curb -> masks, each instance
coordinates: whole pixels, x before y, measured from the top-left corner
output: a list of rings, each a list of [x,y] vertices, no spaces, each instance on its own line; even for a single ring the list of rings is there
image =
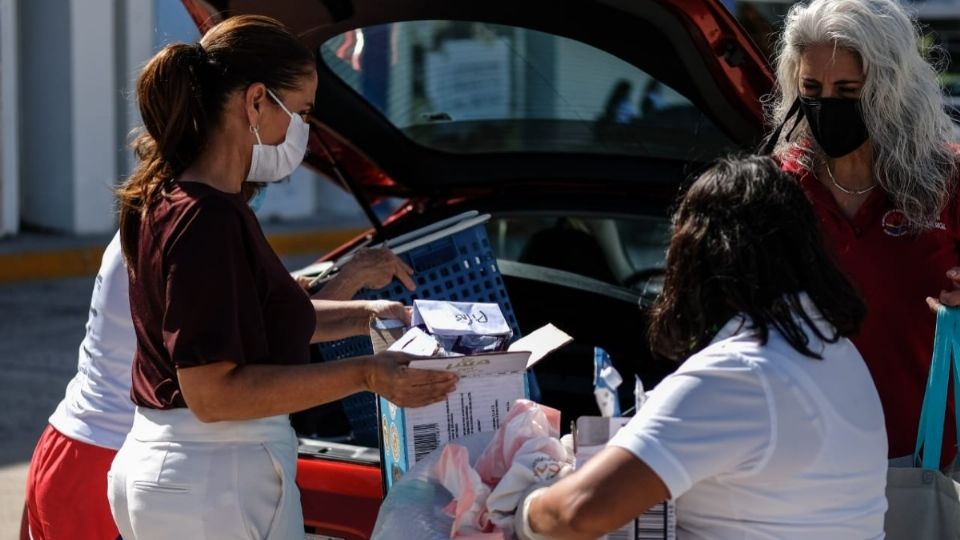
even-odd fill
[[[92,276],[98,271],[105,246],[98,246],[47,251],[41,251],[0,254],[0,283],[43,279]],[[318,257],[363,233],[366,229],[340,229],[266,234],[267,238],[276,253],[280,256],[314,254]]]

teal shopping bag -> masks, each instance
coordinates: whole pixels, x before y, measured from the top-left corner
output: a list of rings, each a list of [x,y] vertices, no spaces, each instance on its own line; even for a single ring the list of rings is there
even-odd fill
[[[956,467],[956,462],[945,470],[940,469],[941,454],[948,390],[952,373],[955,407],[960,401],[956,397],[960,388],[960,308],[941,307],[938,312],[933,354],[922,406],[914,455],[891,460],[887,481],[888,510],[886,514],[884,527],[888,540],[921,539],[960,540],[960,473]],[[960,413],[956,413],[958,431],[960,435]]]

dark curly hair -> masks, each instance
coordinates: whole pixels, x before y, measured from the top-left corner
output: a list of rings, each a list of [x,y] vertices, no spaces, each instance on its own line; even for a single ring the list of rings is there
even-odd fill
[[[724,159],[700,176],[687,192],[673,218],[673,235],[668,252],[664,290],[653,306],[649,338],[653,352],[679,361],[707,346],[723,324],[737,314],[744,314],[762,343],[766,343],[771,327],[779,331],[794,349],[808,357],[821,358],[810,347],[804,324],[827,343],[856,334],[867,311],[859,294],[827,253],[813,209],[800,187],[769,157],[756,156],[739,159]],[[836,331],[832,336],[824,336],[801,307],[800,295],[805,292]]]

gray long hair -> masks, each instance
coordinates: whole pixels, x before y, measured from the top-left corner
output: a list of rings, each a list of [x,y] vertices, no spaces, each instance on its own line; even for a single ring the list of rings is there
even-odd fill
[[[917,230],[931,227],[956,187],[957,155],[950,145],[953,124],[945,111],[942,90],[937,80],[937,67],[928,62],[921,54],[919,32],[913,20],[895,0],[813,0],[807,4],[796,4],[788,13],[777,53],[776,71],[779,94],[768,97],[765,103],[769,122],[778,126],[784,119],[799,93],[800,56],[805,48],[817,44],[827,44],[851,50],[859,55],[865,76],[860,102],[874,153],[874,174],[879,184]],[[811,170],[827,158],[809,135],[809,126],[802,120],[795,131],[800,138],[812,141],[813,145],[791,145],[801,153],[800,164]],[[781,141],[777,151],[782,152],[789,143]]]

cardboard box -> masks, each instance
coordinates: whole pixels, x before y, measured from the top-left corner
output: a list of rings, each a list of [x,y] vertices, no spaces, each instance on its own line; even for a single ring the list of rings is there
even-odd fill
[[[444,401],[425,407],[410,409],[400,408],[379,396],[382,461],[385,491],[418,461],[439,447],[462,436],[480,432],[495,431],[515,400],[529,397],[526,371],[554,350],[570,342],[573,338],[551,325],[547,325],[510,345],[507,351],[454,357],[428,358],[411,362],[411,368],[434,369],[455,372],[461,377],[457,389]],[[372,320],[370,331],[374,352],[385,351],[406,333],[406,329],[395,321]]]
[[[676,509],[674,501],[668,500],[653,507],[630,523],[598,540],[676,540]],[[605,448],[608,441],[625,425],[630,421],[629,417],[591,417],[578,417],[573,430],[576,467],[580,468],[587,461]]]

